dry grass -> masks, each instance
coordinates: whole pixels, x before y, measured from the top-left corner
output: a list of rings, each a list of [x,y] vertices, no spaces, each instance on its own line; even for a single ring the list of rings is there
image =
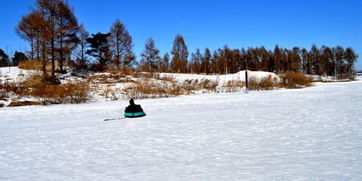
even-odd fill
[[[204,80],[200,82],[202,88],[210,91],[216,91],[216,87],[220,84],[216,81],[206,80]]]
[[[127,87],[124,91],[128,92],[128,97],[141,98],[146,98],[165,97],[183,95],[187,95],[192,93],[196,91],[203,90],[216,91],[216,87],[218,86],[218,82],[207,80],[203,81],[193,80],[185,80],[182,84],[176,83],[173,79],[167,78],[160,78],[159,80],[145,78],[135,82],[135,87]]]
[[[291,88],[300,88],[307,87],[312,85],[312,78],[305,75],[301,73],[297,72],[290,72],[288,71],[284,74],[280,76],[282,81],[281,80],[281,85],[282,87]]]
[[[250,77],[249,82],[248,84],[249,90],[271,90],[278,86],[275,79],[274,81],[271,75],[270,75],[267,77],[262,78],[260,81],[257,81],[256,77]]]
[[[12,92],[19,96],[24,97],[33,97],[43,104],[49,104],[70,103],[81,103],[86,101],[89,97],[90,87],[89,89],[88,83],[72,83],[60,85],[53,85],[45,83],[43,76],[36,75],[31,77],[25,81],[19,84],[11,84],[1,85],[0,89],[5,90],[5,92]],[[21,103],[12,103],[15,105],[21,105]],[[26,104],[31,104],[29,103],[23,103]]]
[[[73,84],[55,85],[46,85],[39,86],[36,88],[31,92],[31,96],[38,98],[45,104],[69,103],[82,103],[89,99],[89,87],[87,83],[71,83]]]
[[[43,105],[39,102],[33,101],[15,101],[11,102],[8,106],[9,107],[15,107],[24,106],[39,105]]]
[[[134,83],[135,81],[131,79],[132,77],[123,73],[118,72],[118,73],[100,74],[94,75],[88,78],[87,81],[87,82],[91,83],[104,84],[123,83]]]
[[[25,61],[19,62],[21,63],[17,66],[21,69],[28,70],[37,70],[42,71],[43,69],[43,62],[39,60],[31,60],[27,61]],[[52,71],[51,70],[52,65],[51,62],[47,62],[46,65],[46,71],[48,72]],[[56,64],[55,62],[55,68],[57,69],[59,67],[57,62]]]
[[[241,87],[242,89],[245,85],[244,82],[243,82],[239,80],[233,80],[229,81],[225,84],[227,85],[224,85],[226,92],[236,92],[241,90]]]
[[[175,96],[184,94],[188,93],[175,84],[163,82],[161,83],[159,82],[157,83],[151,80],[147,79],[142,79],[139,81],[135,82],[135,86],[126,88],[124,91],[128,92],[128,97],[139,98],[147,98],[166,97]]]
[[[244,87],[245,84],[243,84],[245,83],[239,80],[231,80],[233,81],[228,81],[226,85],[226,87],[230,88],[235,87],[241,87],[239,88]]]

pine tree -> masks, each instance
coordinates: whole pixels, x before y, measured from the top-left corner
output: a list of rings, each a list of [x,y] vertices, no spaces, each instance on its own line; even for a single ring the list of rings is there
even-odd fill
[[[164,72],[169,72],[169,64],[170,58],[168,53],[167,53],[163,56],[161,65],[160,68],[161,66],[161,71]]]
[[[202,65],[204,73],[208,74],[210,71],[210,65],[212,57],[210,50],[207,48],[206,47],[204,54]]]
[[[79,41],[79,45],[77,61],[77,68],[80,69],[85,70],[87,67],[87,62],[86,49],[88,44],[87,39],[88,37],[89,39],[89,34],[85,29],[82,23],[79,28],[78,37]]]
[[[347,47],[349,48],[346,48],[345,53],[345,58],[347,62],[348,66],[348,75],[350,79],[353,78],[353,67],[358,57],[358,56],[355,52],[351,47]]]
[[[281,70],[281,64],[283,57],[283,53],[281,49],[280,49],[278,45],[276,45],[274,49],[274,57],[273,57],[275,64],[274,62],[275,68],[275,72],[278,74]]]
[[[47,61],[47,57],[49,46],[48,40],[47,40],[50,35],[47,27],[49,27],[49,22],[47,21],[39,10],[36,10],[23,17],[22,18],[18,25],[16,29],[17,34],[22,38],[30,42],[31,51],[30,54],[32,60],[35,58],[42,61],[42,68],[44,79],[48,78],[47,77],[46,65]]]
[[[105,34],[98,32],[100,33],[94,34],[92,34],[92,37],[86,39],[90,46],[90,50],[89,48],[85,53],[94,57],[98,60],[99,66],[98,66],[94,69],[98,71],[102,71],[106,70],[108,61],[109,61],[108,56],[110,53],[109,47],[108,38],[110,35],[109,33]]]
[[[69,6],[69,5],[62,1],[61,0],[57,6],[58,10],[57,8],[56,27],[56,44],[59,56],[59,64],[60,72],[63,72],[63,64],[67,56],[68,57],[69,57],[71,53],[76,47],[79,42],[79,40],[77,36],[78,30],[78,23],[76,18],[73,12]]]
[[[114,63],[120,71],[121,70],[125,70],[126,67],[131,65],[135,59],[136,58],[133,52],[132,47],[133,49],[132,39],[131,35],[129,33],[126,28],[124,24],[122,23],[117,19],[113,24],[110,31],[110,35],[109,40],[111,49],[114,56]]]
[[[316,45],[314,44],[313,44],[310,51],[312,67],[312,74],[314,74],[321,75],[322,71],[321,72],[320,56],[320,51]]]
[[[301,51],[301,56],[302,56],[301,60],[302,64],[302,72],[305,74],[307,74],[307,62],[309,61],[308,58],[309,55],[307,54],[309,54],[308,49],[307,51],[304,47]]]
[[[18,66],[20,62],[22,62],[28,60],[27,56],[24,54],[26,53],[15,51],[14,55],[12,59],[13,63],[12,62],[13,66]]]
[[[345,52],[344,48],[340,46],[336,46],[333,50],[334,51],[335,63],[335,74],[337,78],[343,78],[343,74],[342,76],[343,70],[343,63],[344,63],[343,61],[345,56]]]
[[[293,49],[291,53],[291,61],[290,70],[294,72],[299,72],[300,70],[300,65],[301,59],[299,55],[300,53],[300,48],[298,47],[293,47]]]
[[[327,75],[332,76],[334,75],[334,57],[332,49],[326,46],[322,46],[322,52],[321,59],[323,67],[323,69],[326,73]]]
[[[146,67],[147,67],[147,71],[153,71],[158,70],[158,66],[157,66],[161,60],[161,56],[160,58],[159,53],[160,52],[155,46],[155,41],[151,38],[149,38],[146,43],[145,46],[143,53],[141,55],[142,59],[140,60],[144,62]]]
[[[201,73],[202,69],[202,60],[204,59],[199,48],[198,50],[197,48],[196,52],[191,54],[191,56],[190,69],[191,73],[197,73],[197,74]]]
[[[184,39],[181,35],[177,35],[174,40],[173,45],[173,47],[171,53],[173,56],[171,62],[171,68],[173,72],[182,73],[180,72],[184,73],[187,72],[188,54],[189,55],[188,49],[185,43]]]
[[[9,56],[1,49],[0,50],[0,67],[6,67],[10,66]]]

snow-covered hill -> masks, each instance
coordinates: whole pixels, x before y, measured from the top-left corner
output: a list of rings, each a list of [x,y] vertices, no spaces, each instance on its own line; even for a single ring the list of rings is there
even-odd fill
[[[99,102],[76,105],[61,105],[6,108],[0,109],[0,181],[45,180],[217,180],[362,180],[362,111],[362,82],[318,84],[312,87],[301,89],[239,93],[204,94],[161,99],[135,100],[146,110],[147,116],[139,119],[127,119],[103,122],[105,118],[121,117],[127,101]]]

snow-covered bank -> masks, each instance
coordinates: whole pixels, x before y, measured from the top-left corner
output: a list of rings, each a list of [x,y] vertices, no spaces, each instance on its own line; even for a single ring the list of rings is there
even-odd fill
[[[121,116],[128,101],[100,102],[76,105],[62,105],[7,108],[0,109],[0,180],[170,180],[362,180],[362,111],[362,82],[356,82],[323,84],[318,82],[314,87],[301,89],[243,93],[210,94],[183,96],[173,98],[140,100],[135,102],[141,104],[148,115],[143,118],[104,122],[103,119]]]
[[[89,87],[87,94],[89,98],[95,101],[108,100],[113,100],[126,99],[130,97],[143,98],[168,97],[173,96],[204,93],[211,92],[235,92],[243,90],[245,79],[245,70],[234,74],[220,75],[177,74],[167,73],[137,73],[135,72],[130,75],[126,75],[121,73],[108,73],[110,72],[96,73],[92,72],[86,73],[75,72],[68,68],[64,69],[68,72],[64,74],[56,74],[62,85],[71,83],[76,84],[83,82]],[[32,71],[19,69],[18,67],[12,67],[8,68],[0,68],[0,85],[4,85],[4,88],[0,87],[0,107],[19,105],[23,105],[24,99],[34,102],[34,104],[44,104],[36,100],[47,99],[47,97],[41,97],[46,95],[48,88],[41,91],[37,91],[39,86],[32,86],[32,81],[37,79],[31,76],[42,72],[38,71]],[[276,74],[268,72],[256,71],[248,71],[249,79],[255,82],[260,82],[264,79],[268,78],[277,85],[279,78]],[[20,84],[26,80],[31,83],[23,85],[28,85],[33,87],[26,87]],[[29,90],[35,92],[43,92],[43,94],[31,94]],[[62,101],[51,99],[56,103],[61,103]],[[69,92],[68,92],[61,95],[69,95]],[[24,96],[23,92],[28,92]],[[16,94],[14,90],[18,91]],[[60,91],[62,89],[58,87]]]
[[[188,80],[198,80],[199,82],[203,81],[208,80],[214,81],[219,83],[219,87],[225,86],[229,81],[240,81],[245,82],[245,71],[241,71],[239,72],[234,74],[220,75],[209,75],[191,74],[187,74],[167,73],[160,73],[160,78],[168,77],[172,78],[179,82],[184,82]],[[247,71],[248,73],[248,81],[251,77],[256,79],[256,81],[260,81],[262,78],[266,78],[270,76],[272,80],[275,80],[278,84],[279,80],[279,77],[275,73],[259,71]]]

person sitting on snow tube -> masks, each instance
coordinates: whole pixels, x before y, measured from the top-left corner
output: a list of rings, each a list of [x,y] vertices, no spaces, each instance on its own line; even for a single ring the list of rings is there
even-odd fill
[[[143,110],[141,106],[135,104],[133,99],[132,99],[128,102],[131,104],[127,107],[126,107],[124,116],[130,118],[141,117],[146,115]]]

